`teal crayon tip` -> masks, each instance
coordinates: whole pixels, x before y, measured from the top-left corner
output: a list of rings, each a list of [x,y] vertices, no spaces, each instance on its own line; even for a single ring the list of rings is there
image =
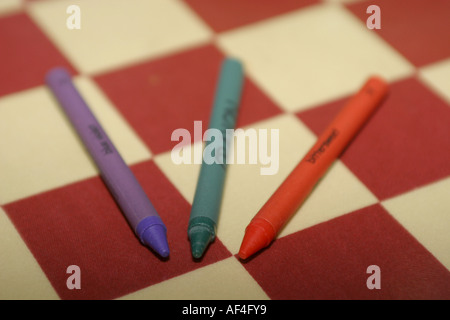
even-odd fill
[[[207,227],[204,228],[200,226],[199,226],[195,228],[195,231],[189,233],[189,237],[191,244],[191,246],[192,256],[197,259],[201,258],[209,244],[213,239],[214,238],[210,231]]]
[[[170,253],[168,244],[166,236],[166,230],[163,225],[155,224],[145,230],[142,235],[142,241],[148,246],[161,256],[161,257],[166,258],[168,257]]]

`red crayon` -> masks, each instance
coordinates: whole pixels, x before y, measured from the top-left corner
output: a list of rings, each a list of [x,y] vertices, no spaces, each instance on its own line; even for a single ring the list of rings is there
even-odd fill
[[[264,205],[247,226],[239,253],[240,258],[245,259],[269,245],[284,225],[297,210],[304,201],[318,181],[351,141],[379,105],[388,92],[388,86],[383,79],[376,77],[371,77],[355,96],[354,95],[318,138],[316,143]]]

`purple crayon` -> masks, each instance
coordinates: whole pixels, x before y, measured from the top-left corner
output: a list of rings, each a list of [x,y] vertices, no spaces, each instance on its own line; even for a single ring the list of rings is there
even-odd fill
[[[64,68],[54,68],[46,75],[46,82],[58,100],[96,164],[105,183],[141,242],[147,245],[164,258],[169,256],[169,249],[166,234],[167,230],[163,222],[152,204],[130,169],[126,164],[79,93],[73,84],[70,75]]]

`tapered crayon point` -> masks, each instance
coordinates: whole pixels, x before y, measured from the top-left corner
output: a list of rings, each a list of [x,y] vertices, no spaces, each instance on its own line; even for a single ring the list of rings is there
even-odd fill
[[[163,225],[155,224],[146,229],[143,233],[141,237],[143,242],[152,249],[156,252],[162,257],[164,258],[168,257],[170,252],[166,236],[166,230]]]
[[[272,238],[271,234],[271,230],[267,230],[262,226],[258,224],[254,224],[250,223],[246,230],[240,249],[238,254],[241,259],[246,259],[269,245],[273,238]]]
[[[197,258],[197,259],[202,257],[206,249],[209,244],[213,239],[213,235],[211,233],[209,228],[202,228],[201,226],[197,226],[194,231],[193,231],[189,233],[189,237],[191,244],[192,257]]]

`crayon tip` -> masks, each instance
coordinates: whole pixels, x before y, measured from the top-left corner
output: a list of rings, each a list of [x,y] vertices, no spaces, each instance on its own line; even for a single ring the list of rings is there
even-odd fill
[[[196,231],[192,231],[189,233],[189,237],[191,244],[191,249],[193,257],[198,259],[202,257],[207,247],[212,240],[213,236],[210,231],[209,228],[203,228],[199,226],[194,229]]]
[[[163,225],[158,224],[154,224],[146,229],[142,235],[142,239],[144,243],[156,252],[162,257],[164,258],[168,257],[170,253],[166,236],[166,230]]]
[[[261,225],[257,225],[250,223],[246,230],[240,249],[238,254],[241,259],[246,259],[262,249],[269,245],[272,240],[272,238],[267,231]]]

